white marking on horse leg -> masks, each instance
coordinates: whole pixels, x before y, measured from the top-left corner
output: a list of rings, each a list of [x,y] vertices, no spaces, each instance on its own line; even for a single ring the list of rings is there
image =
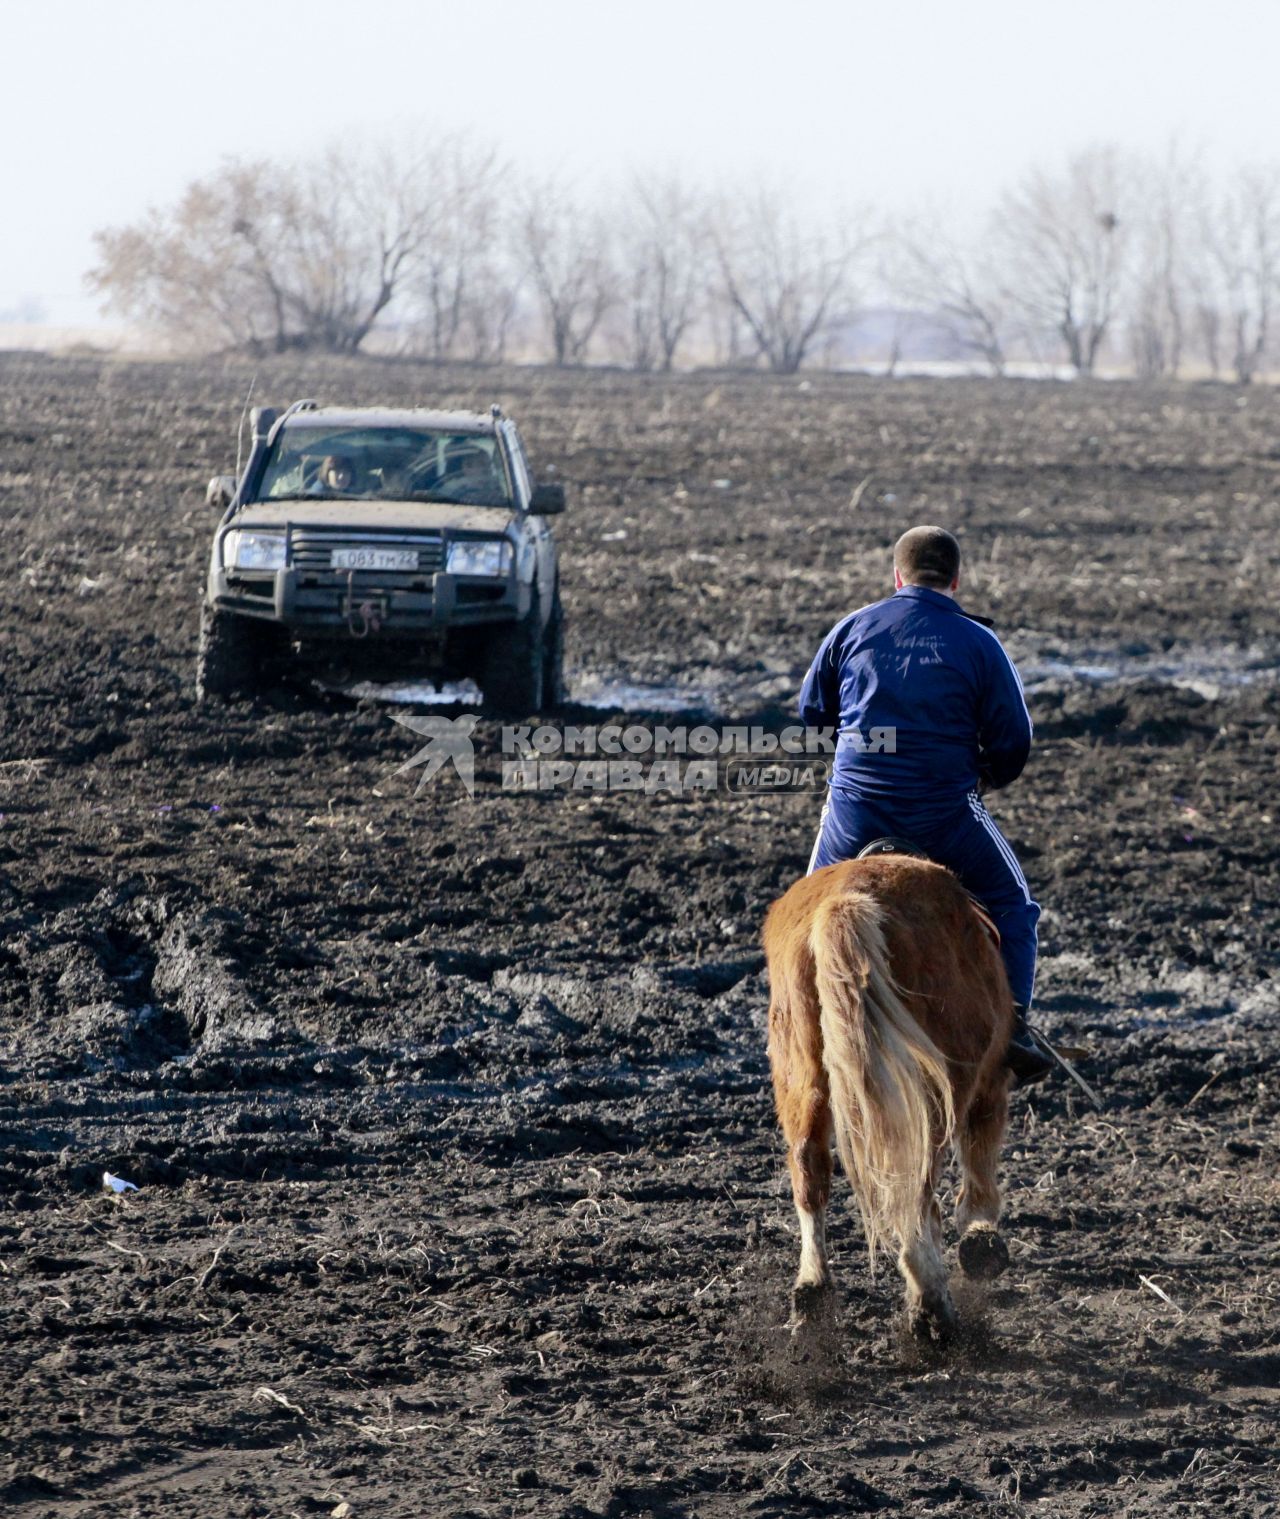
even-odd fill
[[[797,1207],[801,1239],[800,1265],[796,1281],[797,1286],[826,1286],[831,1280],[827,1254],[825,1224],[825,1210],[810,1212]]]
[[[956,1227],[962,1237],[977,1228],[996,1229],[1001,1214],[1001,1195],[997,1173],[998,1149],[1005,1125],[1005,1106],[998,1096],[992,1105],[984,1103],[978,1111],[967,1116],[959,1134],[957,1146],[962,1176],[956,1210]]]

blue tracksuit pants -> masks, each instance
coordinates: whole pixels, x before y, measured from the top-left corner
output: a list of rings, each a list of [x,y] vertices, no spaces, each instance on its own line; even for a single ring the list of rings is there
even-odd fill
[[[842,788],[830,787],[808,871],[856,857],[862,848],[880,837],[893,836],[910,843],[955,874],[963,886],[982,902],[1001,934],[1001,949],[1014,1001],[1026,1007],[1031,1004],[1035,975],[1039,906],[1031,897],[1027,882],[1012,849],[995,824],[976,791],[968,793],[957,807],[943,810],[889,807],[857,796]]]

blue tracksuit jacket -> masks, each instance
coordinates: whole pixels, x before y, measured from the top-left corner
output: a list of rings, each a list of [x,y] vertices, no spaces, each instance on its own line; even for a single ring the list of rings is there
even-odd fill
[[[808,726],[837,728],[839,736],[828,798],[809,870],[855,856],[864,845],[885,834],[904,837],[951,870],[984,904],[999,928],[1014,1001],[1029,1006],[1034,980],[1038,910],[1012,850],[981,801],[978,787],[1001,788],[1019,777],[1031,751],[1032,727],[1018,673],[994,632],[966,613],[953,598],[925,587],[905,586],[890,598],[858,610],[838,623],[820,647],[800,693],[800,715]]]

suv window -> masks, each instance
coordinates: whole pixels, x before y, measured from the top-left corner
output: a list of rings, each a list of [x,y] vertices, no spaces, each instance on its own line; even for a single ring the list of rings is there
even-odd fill
[[[278,435],[270,451],[254,499],[262,502],[300,499],[383,500],[419,500],[511,508],[511,489],[496,436],[398,427],[358,427],[286,426]]]

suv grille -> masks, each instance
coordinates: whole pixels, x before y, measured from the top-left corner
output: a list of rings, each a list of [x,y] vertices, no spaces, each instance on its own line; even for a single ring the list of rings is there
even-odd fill
[[[292,566],[305,573],[345,574],[332,568],[331,555],[334,550],[383,549],[397,550],[412,549],[417,553],[417,570],[358,572],[385,574],[412,574],[433,573],[443,568],[443,544],[441,536],[408,533],[396,531],[294,528],[290,534],[290,555]]]

